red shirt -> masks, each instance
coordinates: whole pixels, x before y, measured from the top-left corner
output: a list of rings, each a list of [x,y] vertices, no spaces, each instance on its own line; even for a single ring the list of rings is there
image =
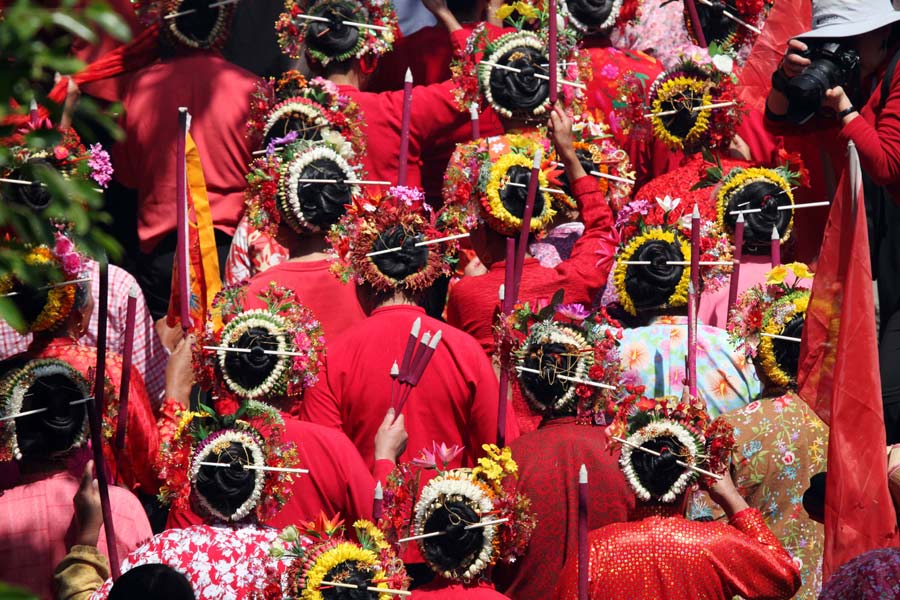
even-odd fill
[[[455,600],[460,599],[483,600],[499,600],[508,599],[509,597],[495,590],[492,584],[482,581],[477,581],[470,584],[448,581],[438,576],[435,580],[412,591],[411,600]]]
[[[586,176],[574,181],[573,190],[585,227],[584,235],[575,243],[569,258],[553,268],[544,267],[534,258],[525,258],[519,297],[520,301],[550,300],[559,289],[565,289],[564,301],[568,303],[582,303],[591,307],[595,296],[605,285],[617,244],[613,223],[613,215],[594,178]],[[498,290],[504,279],[505,261],[492,264],[487,274],[471,277],[464,277],[451,288],[447,308],[447,322],[474,336],[488,355],[494,354],[494,315],[498,307]]]
[[[339,514],[350,524],[358,519],[371,519],[376,479],[383,482],[394,467],[394,462],[382,460],[375,463],[375,477],[368,469],[350,440],[342,433],[333,429],[302,421],[283,415],[285,423],[284,441],[296,443],[301,468],[308,469],[311,473],[295,476],[289,500],[275,516],[264,524],[269,527],[280,528],[304,523],[315,519],[322,513],[331,516]],[[182,512],[170,512],[166,528],[182,528],[205,522],[202,518],[189,510]]]
[[[589,526],[591,530],[613,523],[626,521],[635,503],[634,496],[618,465],[618,453],[612,454],[609,450],[604,428],[576,424],[573,416],[544,422],[538,430],[525,434],[510,444],[512,455],[518,464],[519,474],[518,490],[530,499],[537,524],[526,553],[510,566],[502,565],[493,574],[499,590],[518,600],[538,600],[552,597],[564,564],[570,557],[577,556],[578,507],[578,473],[581,464],[585,464],[589,475]]]
[[[249,98],[258,80],[255,75],[231,63],[215,52],[198,51],[156,63],[134,74],[123,98],[125,113],[121,123],[127,138],[113,148],[115,176],[124,186],[139,190],[138,231],[142,252],[149,253],[160,240],[176,229],[175,185],[177,123],[178,107],[186,105],[192,117],[190,133],[197,145],[202,164],[214,226],[231,236],[243,211],[245,176],[253,148],[245,133],[250,110]]]
[[[442,339],[419,383],[412,391],[402,411],[409,437],[407,448],[398,460],[405,462],[417,457],[423,448],[431,448],[433,441],[464,446],[464,452],[451,463],[450,468],[474,466],[477,458],[484,455],[481,445],[496,442],[499,389],[496,376],[490,363],[471,336],[426,315],[421,307],[407,305],[393,305],[376,309],[363,323],[331,341],[327,353],[327,374],[320,374],[319,383],[305,394],[300,418],[343,430],[356,446],[370,468],[374,466],[374,437],[390,405],[392,382],[389,373],[394,360],[401,361],[407,344],[410,329],[417,316],[422,319],[421,332],[442,330]],[[507,440],[518,438],[518,429],[511,409],[507,423]]]
[[[326,341],[328,341],[364,320],[365,315],[356,297],[355,284],[343,284],[329,269],[329,262],[325,260],[315,261],[290,261],[275,265],[251,278],[248,283],[245,305],[245,310],[265,308],[265,304],[257,296],[263,292],[274,282],[295,292],[299,301],[311,310],[322,324]]]

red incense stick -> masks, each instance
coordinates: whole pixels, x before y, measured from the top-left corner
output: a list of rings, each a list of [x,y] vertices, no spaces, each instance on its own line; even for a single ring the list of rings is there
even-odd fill
[[[122,370],[119,397],[119,410],[117,418],[116,437],[116,448],[119,452],[124,449],[127,426],[127,419],[133,350],[136,313],[137,288],[133,287],[129,293],[126,310],[126,323],[123,347],[123,355]]]

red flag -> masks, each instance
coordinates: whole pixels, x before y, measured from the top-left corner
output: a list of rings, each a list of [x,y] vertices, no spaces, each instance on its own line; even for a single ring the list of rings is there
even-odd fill
[[[824,580],[843,563],[868,550],[900,544],[895,513],[888,487],[884,427],[870,259],[861,173],[857,151],[850,143],[848,162],[832,206],[821,249],[805,324],[798,376],[799,394],[830,427],[825,508]]]

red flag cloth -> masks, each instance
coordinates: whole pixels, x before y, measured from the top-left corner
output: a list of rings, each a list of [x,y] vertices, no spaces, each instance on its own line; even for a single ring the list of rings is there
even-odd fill
[[[856,150],[851,142],[849,146],[849,164],[842,177],[827,224],[805,323],[798,374],[799,394],[830,427],[825,508],[825,542],[823,572],[825,581],[843,563],[868,550],[900,544],[896,516],[888,488],[884,419],[880,391],[881,387],[868,237],[860,166]]]

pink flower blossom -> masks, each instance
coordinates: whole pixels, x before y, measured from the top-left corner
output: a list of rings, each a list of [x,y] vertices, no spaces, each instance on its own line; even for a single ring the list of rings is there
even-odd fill
[[[463,447],[458,445],[448,446],[442,442],[439,447],[436,442],[432,442],[432,450],[423,449],[421,455],[412,461],[416,466],[428,469],[438,469],[438,461],[440,461],[442,468],[446,469],[450,463],[463,451]]]
[[[790,465],[794,463],[795,461],[795,456],[793,452],[787,451],[782,457],[782,462],[786,465]]]
[[[112,177],[113,169],[109,155],[103,148],[101,144],[97,143],[90,146],[90,156],[88,164],[92,171],[91,176],[101,187],[106,188]]]
[[[563,304],[556,307],[557,314],[563,317],[568,318],[574,321],[583,321],[591,314],[582,304],[576,303],[571,303],[569,304]]]
[[[54,156],[56,159],[61,161],[66,159],[70,154],[68,149],[63,146],[56,146],[54,149]]]

